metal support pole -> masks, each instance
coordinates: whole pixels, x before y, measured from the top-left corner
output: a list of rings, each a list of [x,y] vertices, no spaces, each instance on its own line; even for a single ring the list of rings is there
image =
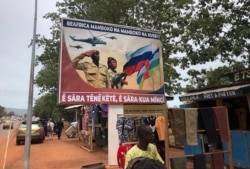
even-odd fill
[[[30,155],[31,137],[31,126],[32,116],[33,98],[33,93],[34,75],[35,56],[35,51],[36,35],[36,31],[37,13],[37,0],[35,0],[35,5],[34,24],[33,32],[32,47],[32,55],[31,60],[30,79],[29,89],[28,106],[28,110],[26,120],[27,129],[25,139],[25,143],[24,158],[23,169],[29,169],[30,167]]]

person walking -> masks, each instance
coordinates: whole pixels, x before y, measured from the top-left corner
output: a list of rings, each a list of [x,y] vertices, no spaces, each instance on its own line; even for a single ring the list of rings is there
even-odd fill
[[[51,119],[49,119],[47,123],[47,132],[50,139],[53,139],[53,135],[54,129],[55,124],[53,123]]]
[[[63,127],[64,129],[64,124],[61,118],[60,117],[59,121],[56,122],[56,130],[58,138],[58,140],[60,140],[62,131]]]

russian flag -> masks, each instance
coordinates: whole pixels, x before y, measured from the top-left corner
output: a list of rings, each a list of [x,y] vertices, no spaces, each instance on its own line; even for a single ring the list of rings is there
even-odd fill
[[[152,53],[152,48],[151,44],[146,46],[145,46],[134,51],[132,51],[126,54],[127,62],[123,67],[123,71],[127,73],[128,76],[133,74],[134,73],[139,71],[144,65],[145,65],[147,69],[153,56]]]
[[[131,59],[140,55],[144,55],[142,54],[146,52],[144,51],[152,51],[152,45],[150,44],[148,45],[147,45],[138,49],[134,50],[136,51],[131,51],[126,54],[126,60],[129,61]]]

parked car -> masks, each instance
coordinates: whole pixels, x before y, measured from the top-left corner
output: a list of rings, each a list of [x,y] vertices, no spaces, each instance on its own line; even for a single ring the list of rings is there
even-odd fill
[[[45,138],[45,133],[43,125],[40,121],[32,121],[31,124],[31,141],[38,141],[39,143],[43,143],[43,142]],[[19,127],[16,134],[16,145],[20,145],[22,141],[23,143],[25,140],[27,128],[27,124],[26,121],[23,121]]]
[[[6,119],[8,120],[3,120],[3,129],[9,128],[7,129],[13,129],[14,124],[12,120]]]

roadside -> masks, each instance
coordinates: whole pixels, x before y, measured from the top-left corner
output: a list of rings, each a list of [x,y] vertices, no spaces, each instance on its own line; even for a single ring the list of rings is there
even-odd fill
[[[66,137],[64,132],[60,141],[57,138],[55,134],[53,139],[46,138],[44,143],[40,144],[36,143],[32,143],[31,147],[30,158],[30,168],[33,169],[81,169],[81,167],[89,164],[98,163],[103,163],[107,169],[111,168],[114,169],[118,169],[118,166],[108,166],[108,155],[104,150],[100,149],[94,152],[88,152],[81,148],[81,141],[77,138],[70,138]],[[25,159],[23,158],[24,154],[24,145],[17,146],[15,142],[15,137],[12,137],[9,144],[7,157],[6,162],[5,169],[18,169],[23,168],[23,162]]]
[[[53,139],[46,138],[42,144],[36,143],[31,143],[30,161],[29,159],[30,165],[30,169],[81,169],[81,167],[86,165],[98,163],[103,163],[106,167],[106,169],[119,169],[119,166],[108,166],[108,156],[107,151],[100,148],[93,152],[89,152],[85,149],[81,148],[82,144],[79,138],[68,138],[63,131],[62,135],[61,140],[58,140],[56,135],[54,135]],[[25,146],[22,144],[17,146],[16,143],[15,133],[15,129],[11,131],[11,135],[6,159],[5,164],[5,169],[19,169],[23,168],[24,158],[24,152]],[[170,149],[170,154],[175,155],[179,154],[184,151],[180,149]],[[0,165],[4,157],[0,153]],[[0,139],[0,143],[3,143],[3,140]],[[0,145],[5,145],[6,140],[5,138],[5,143]],[[114,157],[115,159],[118,157]]]

